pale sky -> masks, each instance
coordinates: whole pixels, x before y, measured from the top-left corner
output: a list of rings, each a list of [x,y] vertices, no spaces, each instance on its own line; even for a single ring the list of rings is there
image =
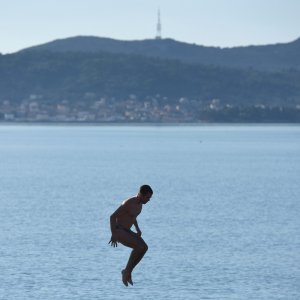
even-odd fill
[[[269,44],[290,42],[300,37],[300,0],[161,0],[25,0],[0,0],[0,50],[2,54],[15,52],[24,48],[48,42],[56,39],[84,35],[106,37],[123,40],[140,40],[154,38],[156,34],[157,12],[159,7],[161,12],[162,37],[200,45],[226,47]]]

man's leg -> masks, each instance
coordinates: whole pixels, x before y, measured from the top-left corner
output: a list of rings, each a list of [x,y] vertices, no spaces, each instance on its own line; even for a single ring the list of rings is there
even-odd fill
[[[133,249],[130,256],[126,267],[122,272],[123,282],[126,286],[128,285],[126,281],[127,281],[132,284],[131,275],[132,272],[135,267],[140,261],[148,250],[148,246],[147,245],[141,237],[132,232],[132,233],[126,231],[122,229],[118,230],[118,241],[124,245]]]
[[[147,244],[141,239],[140,237],[141,241],[137,247],[133,248],[127,264],[126,269],[127,270],[131,273],[137,264],[138,264],[145,254],[147,252],[148,248]]]

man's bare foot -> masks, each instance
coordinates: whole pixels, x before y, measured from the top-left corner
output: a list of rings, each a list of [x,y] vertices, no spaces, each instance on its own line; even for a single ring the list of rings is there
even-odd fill
[[[128,282],[132,285],[131,275],[128,271],[127,272],[125,268],[121,273],[122,273],[122,280],[124,285],[127,286],[128,286]]]
[[[132,286],[133,284],[131,274],[130,272],[129,275],[129,276],[127,280]]]
[[[127,277],[127,272],[124,270],[122,270],[121,274],[122,272],[122,280],[124,285],[127,286],[128,286]]]

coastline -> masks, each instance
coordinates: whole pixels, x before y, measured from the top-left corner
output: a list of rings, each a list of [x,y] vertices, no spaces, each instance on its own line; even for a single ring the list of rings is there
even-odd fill
[[[190,127],[203,127],[226,126],[249,126],[253,127],[262,126],[293,126],[297,127],[300,126],[300,122],[226,122],[228,123],[222,122],[219,123],[215,122],[0,122],[0,127],[5,126],[24,126],[33,127],[37,126],[60,127],[97,127]]]

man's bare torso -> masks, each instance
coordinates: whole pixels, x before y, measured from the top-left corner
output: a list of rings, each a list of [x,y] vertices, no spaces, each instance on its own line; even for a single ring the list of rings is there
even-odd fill
[[[137,198],[138,197],[133,197],[126,200],[121,205],[126,207],[126,209],[117,219],[117,224],[129,230],[136,220],[137,216],[141,213],[142,209],[142,203],[139,202]]]

